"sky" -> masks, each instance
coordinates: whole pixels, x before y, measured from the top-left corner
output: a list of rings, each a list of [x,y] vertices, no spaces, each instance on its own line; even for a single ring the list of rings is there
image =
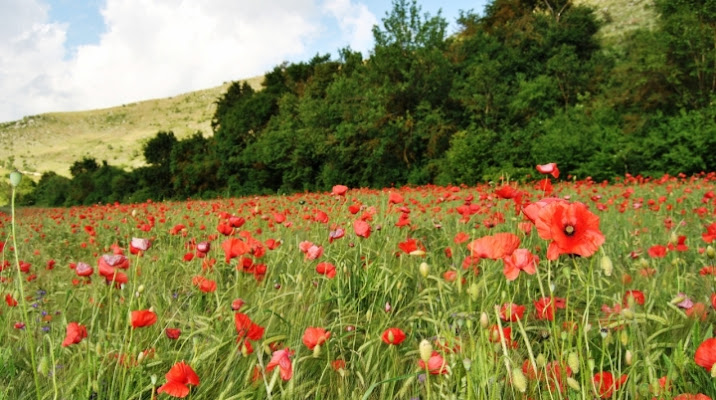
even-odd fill
[[[393,5],[389,0],[37,0],[0,0],[0,123],[47,112],[72,111],[110,107],[147,99],[168,97],[191,91],[218,86],[226,82],[262,75],[284,61],[293,62],[309,61],[314,55],[330,53],[335,60],[339,49],[349,46],[368,57],[373,46],[372,27],[380,24]],[[422,12],[435,16],[439,12],[449,23],[448,34],[455,32],[459,11],[473,10],[482,14],[487,0],[417,0]]]

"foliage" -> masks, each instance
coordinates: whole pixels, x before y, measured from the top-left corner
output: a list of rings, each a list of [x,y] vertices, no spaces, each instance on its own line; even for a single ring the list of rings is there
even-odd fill
[[[161,131],[143,145],[144,165],[127,174],[87,157],[72,164],[70,182],[49,175],[39,186],[38,204],[81,204],[104,202],[327,190],[337,183],[358,187],[383,187],[431,183],[473,183],[508,176],[519,181],[531,177],[535,165],[556,161],[567,177],[609,179],[624,174],[697,173],[716,169],[713,144],[716,52],[716,13],[710,0],[657,0],[655,6],[659,18],[653,29],[632,30],[618,45],[605,46],[599,38],[600,23],[593,9],[564,0],[493,0],[482,15],[463,11],[457,32],[448,37],[443,16],[424,14],[416,0],[394,0],[391,9],[373,30],[375,46],[367,57],[348,48],[340,49],[337,59],[318,54],[306,62],[280,64],[266,74],[259,90],[245,82],[233,82],[218,100],[212,123],[213,135],[198,134],[178,140],[172,131]]]

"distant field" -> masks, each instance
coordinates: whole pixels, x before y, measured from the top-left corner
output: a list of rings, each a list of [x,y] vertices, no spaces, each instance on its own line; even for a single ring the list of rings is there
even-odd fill
[[[38,179],[42,172],[53,171],[69,177],[69,165],[85,156],[95,157],[98,161],[106,160],[110,164],[133,169],[143,164],[142,147],[144,141],[162,130],[174,132],[180,139],[200,130],[205,135],[212,135],[210,123],[215,110],[215,103],[228,87],[229,82],[216,87],[162,99],[148,100],[105,109],[74,112],[49,113],[27,117],[21,120],[0,124],[0,172],[6,173],[13,166]],[[255,88],[259,89],[262,77],[255,77],[246,80]]]

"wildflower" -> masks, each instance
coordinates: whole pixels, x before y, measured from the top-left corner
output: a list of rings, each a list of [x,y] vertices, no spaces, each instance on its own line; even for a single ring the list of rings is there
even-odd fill
[[[510,322],[514,322],[519,319],[523,319],[524,311],[525,313],[526,308],[525,306],[519,305],[512,303],[502,305],[500,309],[500,316],[503,321]]]
[[[558,168],[556,163],[549,163],[547,164],[541,165],[537,165],[536,168],[539,173],[544,174],[549,174],[553,176],[556,180],[559,176],[560,172]]]
[[[381,337],[383,342],[389,345],[398,345],[402,343],[405,339],[406,335],[400,328],[393,327],[384,331]]]
[[[176,340],[180,337],[181,333],[181,330],[177,328],[165,328],[165,333],[168,338],[172,340]]]
[[[312,327],[308,327],[304,332],[302,340],[305,345],[311,350],[327,341],[330,337],[331,333],[322,328]]]
[[[5,297],[5,300],[9,307],[14,307],[18,305],[17,299],[16,301],[12,295],[8,293]]]
[[[198,386],[200,382],[198,375],[194,372],[192,368],[183,361],[181,361],[173,366],[165,376],[168,382],[158,388],[157,393],[166,393],[171,396],[180,398],[184,398],[189,394],[190,390],[187,385],[192,384],[190,385]]]
[[[153,325],[157,320],[157,315],[153,311],[149,310],[140,310],[136,311],[131,311],[131,324],[133,328],[145,327]]]
[[[623,300],[623,306],[628,307],[632,304],[644,305],[645,301],[645,296],[643,292],[639,290],[629,290],[625,292]]]
[[[512,281],[516,280],[521,271],[531,275],[536,274],[536,266],[539,262],[539,258],[526,249],[516,249],[512,254],[503,258],[504,269],[503,272],[507,280]]]
[[[198,287],[202,292],[209,293],[216,291],[217,285],[215,281],[206,278],[202,276],[193,276],[192,281],[193,285]]]
[[[356,235],[365,238],[369,238],[371,233],[371,228],[369,224],[365,221],[361,219],[357,219],[359,220],[354,221],[353,228],[354,226],[354,231]]]
[[[293,372],[292,364],[290,358],[293,353],[289,348],[285,348],[285,349],[274,351],[271,359],[267,365],[266,369],[269,373],[278,366],[280,370],[280,375],[283,380],[287,381],[291,379]]]
[[[700,344],[695,353],[694,358],[696,364],[704,368],[709,371],[713,374],[714,370],[714,365],[716,365],[716,338],[710,338],[705,340]]]
[[[426,368],[431,375],[448,374],[447,365],[444,359],[437,351],[433,351],[427,361],[427,362],[422,359],[418,361],[418,364],[421,369],[426,370]]]
[[[316,272],[325,276],[330,279],[334,278],[336,275],[336,270],[335,266],[331,263],[327,262],[320,262],[316,267]]]
[[[222,243],[222,247],[225,253],[225,259],[227,263],[232,259],[249,253],[251,249],[249,245],[241,239],[235,238],[229,238]]]
[[[537,311],[537,319],[546,319],[550,321],[554,321],[554,313],[557,308],[562,309],[566,308],[566,300],[562,298],[550,297],[544,297],[537,300],[533,302]]]
[[[76,322],[69,322],[66,328],[66,335],[64,340],[61,346],[66,347],[72,344],[76,344],[80,343],[83,338],[87,337],[87,331],[85,326],[81,325]]]
[[[336,196],[345,196],[346,193],[348,189],[348,187],[343,185],[334,185],[332,189],[332,194]]]
[[[471,257],[486,258],[496,260],[509,256],[519,247],[520,241],[519,237],[511,233],[498,233],[491,236],[486,236],[472,241],[467,246],[470,251]]]
[[[627,380],[627,375],[622,375],[619,379],[615,380],[613,374],[610,372],[600,372],[593,375],[593,380],[594,384],[597,389],[598,393],[601,398],[607,398],[611,397],[614,391],[619,389]]]
[[[546,240],[551,240],[548,247],[547,256],[548,260],[555,260],[562,254],[574,254],[584,257],[588,257],[595,253],[600,246],[604,243],[605,239],[599,228],[599,217],[589,211],[583,203],[568,203],[554,200],[539,210],[535,223],[540,237]]]

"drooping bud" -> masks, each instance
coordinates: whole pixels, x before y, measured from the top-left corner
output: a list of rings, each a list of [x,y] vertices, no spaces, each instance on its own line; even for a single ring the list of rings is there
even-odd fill
[[[576,352],[572,352],[568,354],[567,363],[572,372],[576,374],[579,372],[580,366],[579,357],[577,353]]]
[[[431,344],[428,340],[424,339],[420,342],[419,347],[419,352],[421,360],[427,365],[427,364],[430,359],[432,355],[433,348]]]
[[[604,275],[608,277],[612,275],[613,271],[613,264],[611,260],[608,256],[607,257],[606,255],[601,258],[600,263],[601,268]]]
[[[567,377],[567,383],[569,387],[575,391],[579,392],[581,389],[581,388],[577,380],[571,377]]]
[[[716,251],[710,244],[706,249],[706,254],[709,258],[713,259],[716,258]]]
[[[419,267],[419,271],[420,273],[423,277],[427,277],[429,273],[430,269],[430,267],[426,262],[422,262]]]
[[[521,393],[526,392],[527,386],[527,382],[526,378],[524,374],[520,368],[514,368],[512,371],[512,383],[515,389]]]
[[[479,288],[477,284],[473,282],[468,288],[467,291],[468,294],[473,301],[477,301],[477,300],[479,293]]]
[[[627,350],[625,354],[625,361],[628,366],[631,366],[633,361],[633,355],[631,351],[629,350]]]
[[[489,318],[486,312],[482,312],[480,318],[480,325],[483,329],[487,329],[489,325]]]

